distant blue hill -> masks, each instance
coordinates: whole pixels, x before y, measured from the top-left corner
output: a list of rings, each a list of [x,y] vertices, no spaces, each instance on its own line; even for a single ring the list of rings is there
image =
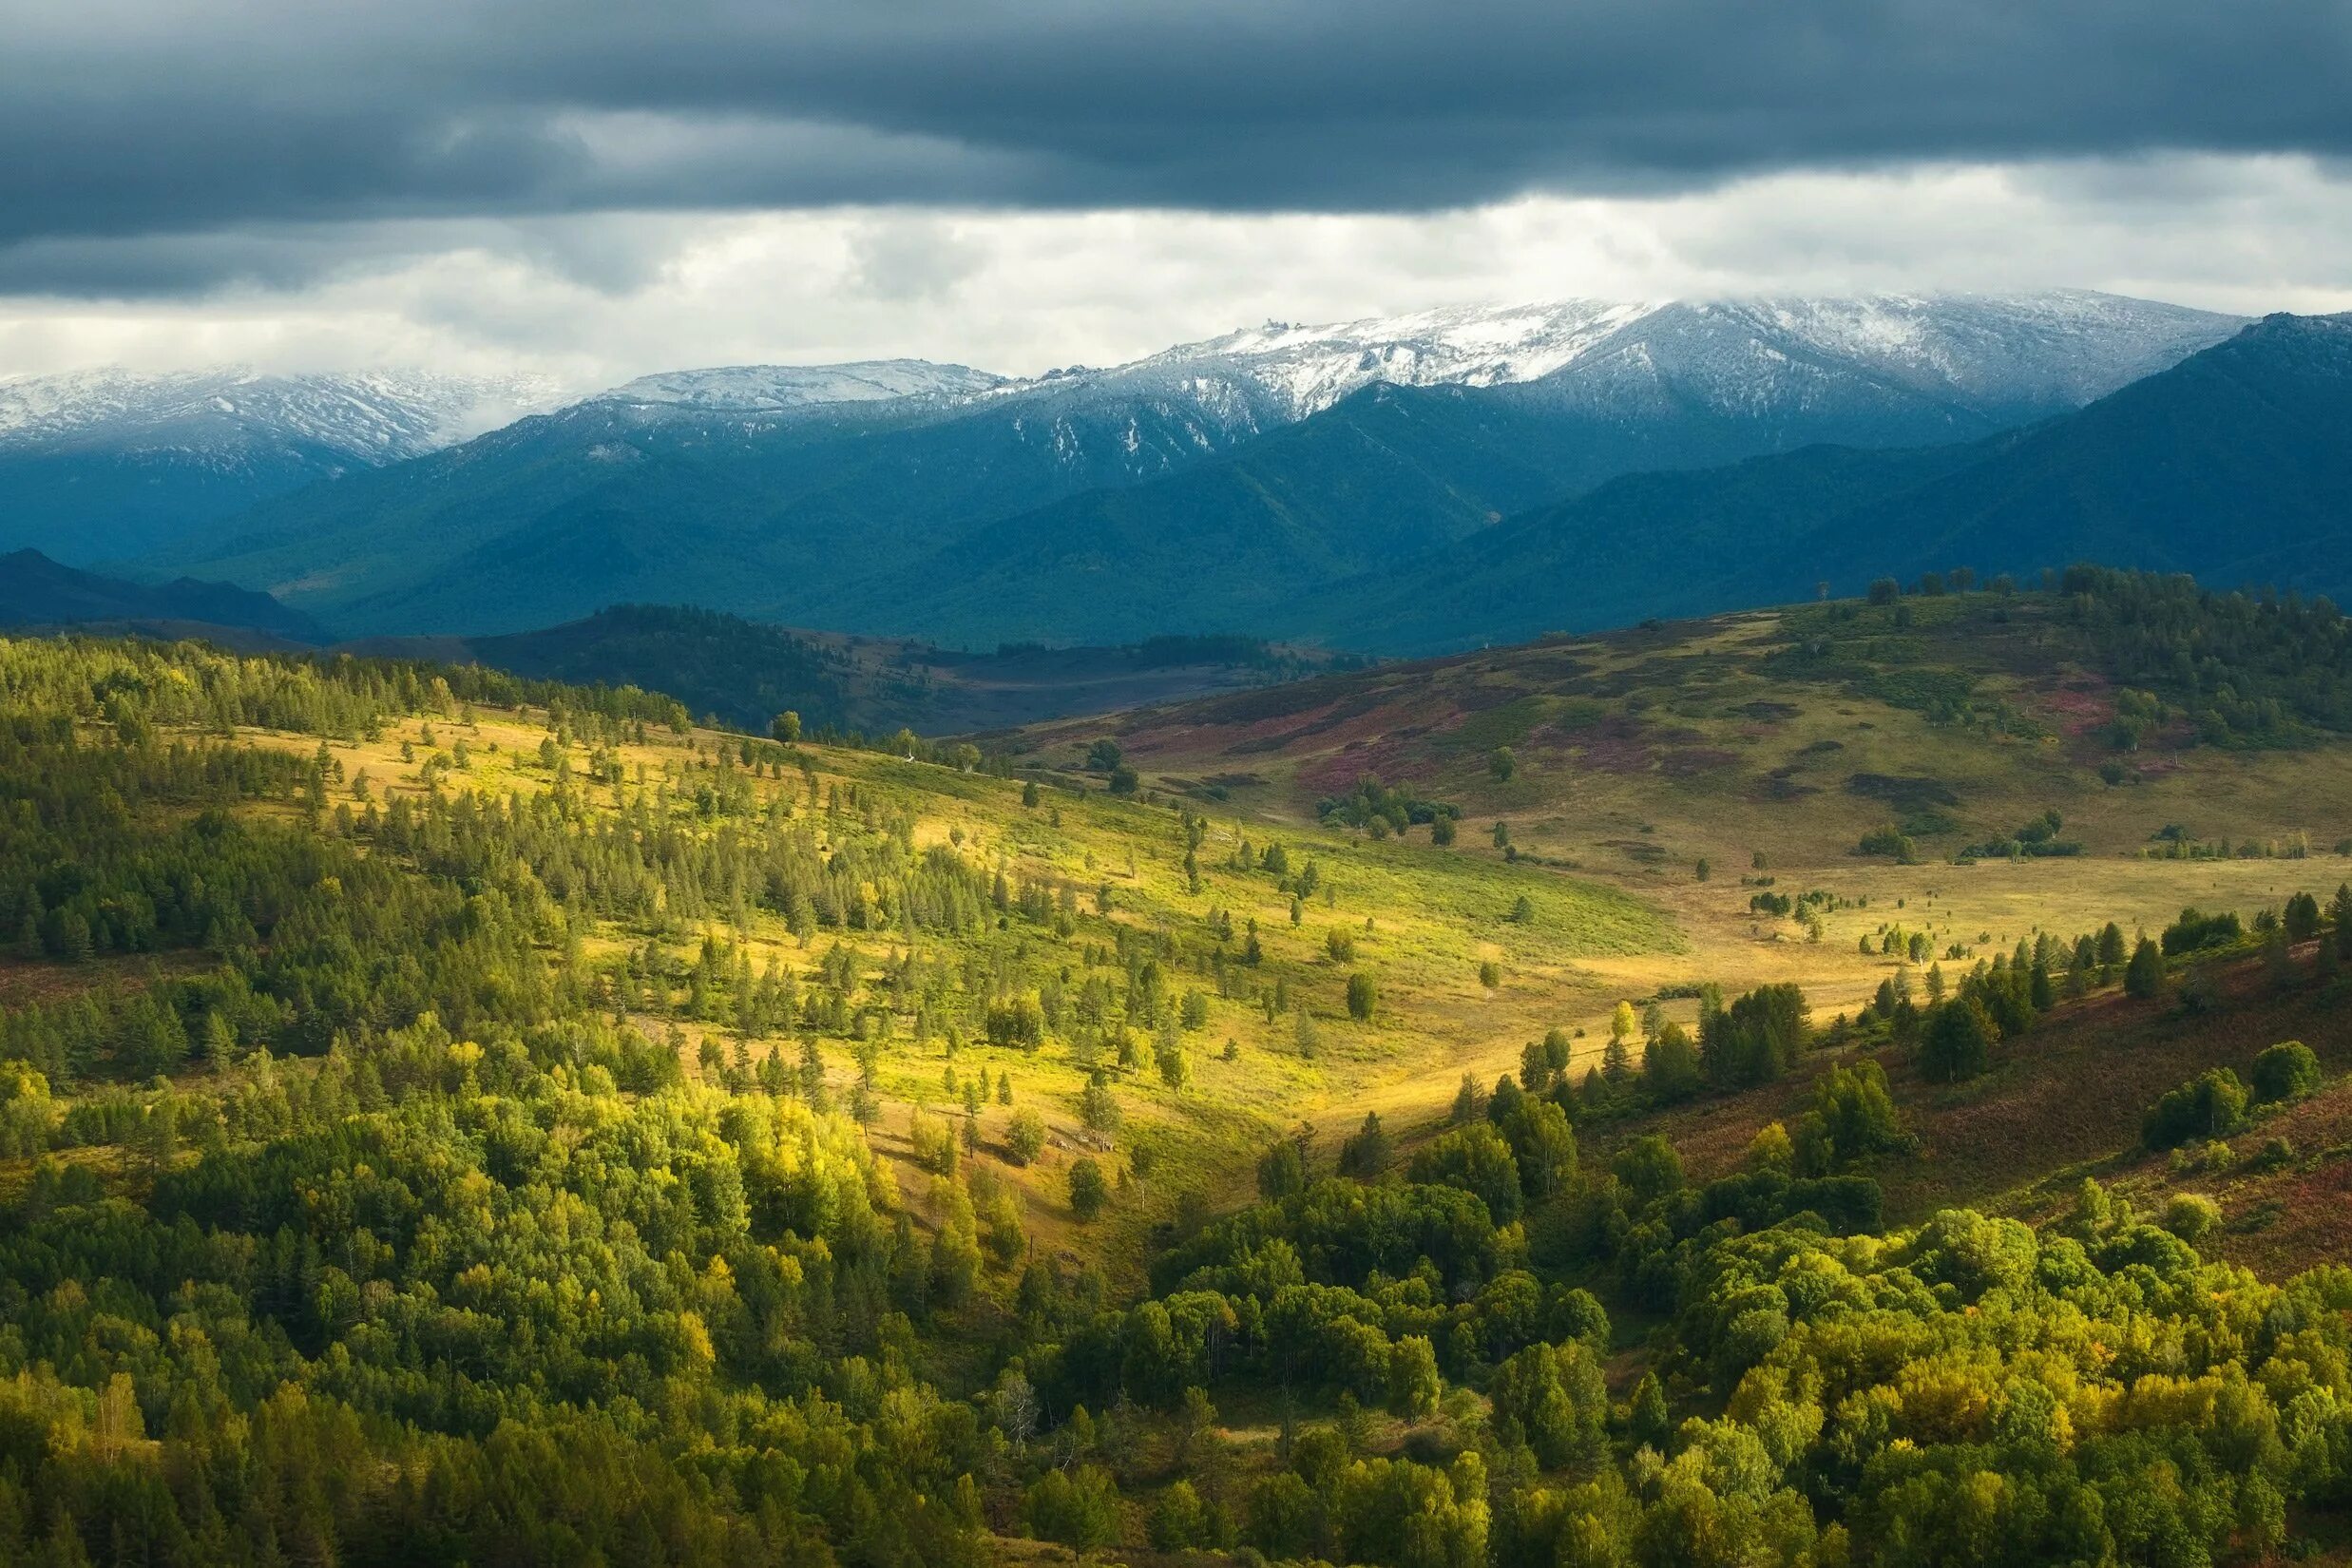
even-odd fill
[[[140,625],[195,635],[206,628],[264,634],[269,639],[314,645],[327,639],[310,617],[282,605],[269,594],[185,577],[160,584],[137,583],[63,565],[29,547],[0,557],[0,625],[50,628]]]

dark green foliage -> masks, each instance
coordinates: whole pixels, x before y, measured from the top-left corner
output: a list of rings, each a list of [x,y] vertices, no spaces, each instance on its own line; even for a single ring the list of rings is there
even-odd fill
[[[2083,846],[2079,841],[2058,837],[2063,822],[2060,815],[2054,808],[2005,837],[1973,845],[1960,851],[1963,856],[1980,858],[2074,857],[2083,853]]]
[[[1687,1032],[1678,1023],[1669,1022],[1648,1044],[1643,1061],[1643,1083],[1649,1094],[1660,1103],[1674,1103],[1693,1097],[1704,1085],[1705,1080],[1698,1049]]]
[[[2161,993],[2165,975],[2162,954],[2153,941],[2142,938],[2134,948],[2125,974],[2124,985],[2127,994],[2137,999],[2153,999]]]
[[[1912,864],[1918,858],[1914,841],[1896,825],[1886,824],[1866,833],[1859,841],[1856,852],[1868,856],[1886,856],[1904,864]]]
[[[1090,1157],[1081,1156],[1072,1163],[1068,1177],[1069,1198],[1073,1214],[1082,1222],[1090,1223],[1100,1216],[1109,1201],[1109,1185],[1097,1161]]]
[[[2246,1086],[2230,1068],[2211,1068],[2186,1084],[2165,1094],[2143,1119],[2142,1140],[2151,1150],[2169,1149],[2193,1138],[2222,1138],[2244,1129],[2250,1097]]]
[[[1785,983],[1761,986],[1733,1000],[1728,1009],[1701,1004],[1699,1055],[1706,1078],[1718,1087],[1748,1086],[1775,1080],[1790,1068],[1810,1039],[1809,1007],[1797,985]]]
[[[825,1113],[824,1038],[849,1042],[866,1080],[896,1029],[968,1042],[1004,1007],[1033,1006],[1042,1049],[1169,1028],[1192,982],[1177,950],[1104,921],[1101,961],[1060,979],[1017,958],[1076,899],[999,878],[854,793],[827,810],[822,844],[797,813],[752,810],[715,759],[641,809],[589,811],[564,753],[542,797],[401,799],[333,829],[305,812],[315,762],[207,740],[172,654],[144,665],[161,694],[105,706],[126,654],[0,647],[0,909],[60,994],[0,1015],[0,1157],[19,1162],[0,1229],[0,1559],[217,1564],[593,1561],[978,1566],[992,1524],[1092,1552],[1152,1544],[1416,1568],[1709,1562],[2208,1561],[2283,1551],[2285,1522],[2335,1505],[2352,1485],[2352,1284],[2332,1269],[2276,1285],[2196,1257],[2210,1210],[2176,1204],[2163,1230],[2096,1202],[2047,1233],[1960,1211],[1886,1237],[1875,1181],[1768,1168],[1694,1182],[1664,1138],[1586,1128],[1614,1157],[1581,1161],[1552,1040],[1382,1180],[1314,1180],[1287,1138],[1260,1202],[1216,1218],[1182,1202],[1149,1252],[1150,1294],[1118,1299],[1089,1272],[1001,1243],[1003,1190],[942,1180],[917,1224],[851,1120]],[[1839,1171],[1904,1145],[1877,1064],[1857,1052],[1822,1075],[1797,1140],[1806,1171]],[[1707,1063],[1728,1086],[1786,1072],[1809,1040],[1803,996],[1791,985],[1701,1002]],[[1926,1015],[1973,1012],[2005,1035],[2035,1021],[2063,946],[1981,965]],[[364,730],[381,669],[207,672]],[[729,936],[736,905],[774,910],[804,937],[803,972],[758,976]],[[1231,1463],[1206,1390],[1283,1420],[1280,1470]],[[2246,1091],[2217,1072],[2151,1113],[2203,1138],[2245,1116]],[[679,1048],[615,1018],[693,1019],[709,1042],[702,1071],[742,1091],[686,1084]],[[2256,1089],[2302,1092],[2317,1067],[2289,1044],[2256,1059]],[[1081,1221],[1110,1201],[1101,1162],[1073,1159],[1067,1197]],[[1643,1372],[1614,1423],[1601,1359],[1638,1343]],[[1401,1452],[1370,1452],[1362,1411],[1382,1405],[1414,1424]],[[1368,1117],[1343,1149],[1344,1170],[1378,1174],[1388,1135]],[[1117,1127],[1108,1061],[1080,1109],[1097,1134]],[[879,967],[825,933],[864,929],[901,951]],[[949,1059],[973,1109],[1010,1079]],[[577,940],[594,923],[646,946],[590,959]],[[1678,1030],[1660,1026],[1643,1081],[1662,1084]],[[931,932],[964,937],[965,971],[927,951]],[[579,704],[578,734],[641,722]],[[1636,1310],[1621,1343],[1594,1291]]]
[[[1532,1204],[1540,1204],[1556,1195],[1574,1176],[1578,1157],[1575,1136],[1563,1109],[1552,1100],[1524,1097],[1499,1120],[1500,1129],[1509,1143],[1524,1193]]]
[[[1320,800],[1316,809],[1319,818],[1361,828],[1379,818],[1393,832],[1402,832],[1413,825],[1433,824],[1444,818],[1449,825],[1459,819],[1460,808],[1448,803],[1424,799],[1408,792],[1385,786],[1375,774],[1361,775],[1350,794]]]
[[[1920,1046],[1922,1074],[1936,1082],[1960,1082],[1979,1075],[1989,1068],[1992,1047],[1998,1042],[1999,1030],[1978,997],[1963,995],[1929,1010]]]
[[[1519,1215],[1521,1200],[1521,1178],[1510,1145],[1491,1124],[1475,1122],[1445,1133],[1415,1154],[1408,1172],[1411,1181],[1456,1186],[1478,1196],[1496,1224],[1506,1224]]]
[[[1362,1178],[1376,1177],[1389,1169],[1395,1158],[1393,1141],[1385,1130],[1377,1112],[1367,1112],[1361,1128],[1343,1142],[1338,1160],[1340,1174]]]
[[[468,656],[485,665],[528,678],[588,686],[634,687],[666,694],[696,716],[712,715],[745,729],[767,729],[780,743],[797,741],[802,722],[820,730],[844,731],[861,717],[859,669],[851,655],[784,629],[717,612],[677,605],[618,604],[580,620],[540,630],[472,639],[466,644]],[[780,733],[780,716],[793,718],[790,734]]]
[[[2239,748],[2305,744],[2314,731],[2352,731],[2352,639],[2339,611],[2326,600],[2209,591],[2189,577],[2079,566],[2068,569],[2062,583],[2074,623],[2114,680],[2129,687],[2146,689],[2170,703],[2207,743]]]
[[[2325,1078],[2315,1054],[2301,1042],[2285,1042],[2266,1047],[2255,1057],[2250,1072],[2251,1086],[2256,1100],[2265,1103],[2290,1101],[2307,1098],[2321,1087]]]
[[[1610,1171],[1637,1206],[1646,1205],[1682,1190],[1685,1175],[1681,1159],[1672,1144],[1660,1135],[1649,1134],[1633,1139],[1611,1159]]]
[[[2288,939],[2298,944],[2311,940],[2320,933],[2322,918],[2319,904],[2314,896],[2306,891],[2299,890],[2287,900],[2283,912],[2283,925]]]
[[[1542,1468],[1557,1469],[1589,1463],[1601,1452],[1608,1400],[1599,1367],[1582,1345],[1573,1342],[1559,1348],[1539,1343],[1525,1348],[1497,1366],[1487,1386],[1495,1422],[1507,1442],[1514,1438],[1526,1444]]]
[[[1837,1174],[1877,1157],[1898,1153],[1909,1146],[1879,1062],[1864,1057],[1848,1066],[1835,1066],[1817,1080],[1812,1106],[1797,1123],[1794,1141],[1798,1174],[1808,1176]]]
[[[2170,957],[2236,943],[2244,934],[2243,925],[2236,913],[2226,911],[2209,914],[2191,907],[2183,908],[2178,919],[2163,930],[2161,942],[2163,955]]]
[[[1024,1500],[1023,1516],[1032,1535],[1082,1552],[1115,1542],[1119,1533],[1119,1491],[1114,1478],[1100,1466],[1087,1464],[1069,1471],[1051,1469],[1029,1488]]]
[[[1302,1149],[1296,1138],[1284,1138],[1271,1144],[1257,1161],[1257,1189],[1263,1197],[1276,1199],[1291,1196],[1303,1191],[1307,1185]]]

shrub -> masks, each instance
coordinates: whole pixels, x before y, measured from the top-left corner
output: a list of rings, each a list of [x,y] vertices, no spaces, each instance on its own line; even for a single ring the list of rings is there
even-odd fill
[[[1043,1148],[1045,1130],[1042,1119],[1034,1109],[1024,1107],[1015,1112],[1008,1122],[1005,1138],[1007,1151],[1016,1163],[1025,1166],[1035,1160]]]
[[[2195,1193],[2180,1193],[2172,1195],[2166,1208],[2162,1223],[2164,1229],[2184,1241],[2193,1245],[2218,1226],[2222,1216],[2220,1207],[2212,1198]]]
[[[1044,1025],[1042,1008],[1035,1000],[1021,999],[990,1005],[985,1017],[984,1031],[989,1044],[1033,1051],[1042,1042]]]
[[[1082,1222],[1091,1222],[1100,1215],[1108,1202],[1109,1191],[1108,1184],[1098,1163],[1091,1157],[1082,1157],[1072,1163],[1068,1178],[1070,1205],[1076,1217]]]
[[[2220,1138],[2244,1128],[2249,1094],[2235,1073],[2227,1068],[2213,1068],[2162,1097],[2143,1119],[2143,1143],[2151,1150],[2171,1149],[2194,1138]]]
[[[2304,1099],[2319,1089],[2324,1078],[2315,1054],[2300,1042],[2285,1042],[2266,1048],[2256,1056],[2251,1070],[2251,1084],[2255,1100],[2264,1102],[2280,1102]]]
[[[2183,908],[2179,919],[2165,928],[2162,937],[2162,951],[2169,956],[2228,945],[2243,936],[2243,926],[2236,913],[2226,911],[2209,915],[2192,906]]]
[[[1172,1483],[1162,1495],[1150,1517],[1148,1528],[1153,1547],[1164,1552],[1180,1551],[1213,1544],[1206,1510],[1191,1482],[1179,1480]]]
[[[1377,1006],[1377,993],[1374,984],[1368,975],[1359,971],[1349,975],[1347,986],[1347,1006],[1350,1017],[1360,1023],[1371,1021]]]
[[[1893,824],[1886,824],[1864,834],[1857,845],[1857,853],[1867,856],[1887,856],[1905,864],[1916,861],[1916,847],[1913,840]]]
[[[1118,1535],[1119,1495],[1116,1483],[1108,1472],[1095,1465],[1080,1465],[1073,1473],[1052,1468],[1027,1491],[1023,1509],[1030,1531],[1039,1539],[1052,1540],[1080,1552],[1115,1543]]]

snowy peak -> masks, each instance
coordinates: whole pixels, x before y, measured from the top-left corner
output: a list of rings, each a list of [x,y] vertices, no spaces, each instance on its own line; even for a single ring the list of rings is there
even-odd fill
[[[814,366],[738,366],[664,373],[638,378],[599,395],[592,401],[723,413],[773,413],[831,405],[877,402],[904,398],[947,399],[972,396],[1001,385],[1004,378],[969,367],[907,359]]]
[[[1566,301],[1444,309],[1311,327],[1273,321],[1105,369],[1075,369],[995,388],[996,396],[1161,396],[1207,408],[1233,407],[1267,426],[1306,418],[1369,384],[1494,386],[1547,383],[1581,395],[1611,392],[1639,402],[1688,395],[1730,412],[1807,400],[1831,381],[1981,410],[2077,407],[2220,340],[2244,323],[2235,317],[2087,291],[2034,294]]]
[[[2237,317],[2088,291],[2051,291],[2032,294],[1928,296],[1882,295],[1826,298],[1773,297],[1692,302],[1675,308],[1696,331],[1720,340],[1757,344],[1789,356],[1835,362],[1873,373],[1912,392],[1972,404],[2027,403],[2076,407],[2164,369],[2229,335],[2245,323]]]
[[[154,375],[106,368],[48,376],[0,378],[0,449],[42,449],[181,456],[219,464],[257,451],[307,449],[372,467],[401,460],[468,438],[560,402],[554,383],[529,376],[467,377],[392,369],[354,374],[273,375],[233,367]]]
[[[1093,374],[1105,381],[1226,379],[1246,383],[1269,399],[1276,418],[1303,419],[1369,384],[1488,386],[1535,380],[1560,369],[1618,330],[1660,308],[1657,302],[1614,302],[1578,299],[1543,304],[1443,309],[1321,326],[1272,322],[1195,344],[1181,345],[1129,365]]]

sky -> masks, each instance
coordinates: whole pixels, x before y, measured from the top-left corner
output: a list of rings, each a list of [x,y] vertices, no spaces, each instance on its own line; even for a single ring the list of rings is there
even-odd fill
[[[113,364],[158,370],[233,361],[293,371],[413,363],[475,373],[521,370],[585,386],[688,365],[916,356],[1018,373],[1121,359],[1266,319],[1319,321],[1484,300],[2092,287],[2242,313],[2352,308],[2352,2],[2323,0],[671,0],[660,7],[564,0],[0,0],[0,375]]]

